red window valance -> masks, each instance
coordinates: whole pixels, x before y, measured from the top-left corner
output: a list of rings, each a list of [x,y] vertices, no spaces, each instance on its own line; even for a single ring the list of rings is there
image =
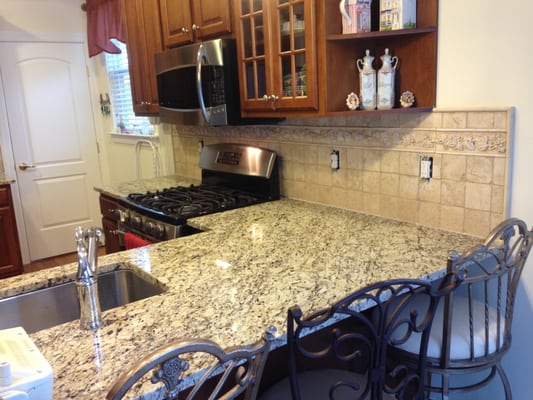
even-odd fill
[[[104,52],[115,54],[120,53],[120,49],[109,40],[113,38],[125,43],[125,37],[121,8],[121,0],[87,0],[85,6],[87,14],[87,29],[89,56],[91,57]]]

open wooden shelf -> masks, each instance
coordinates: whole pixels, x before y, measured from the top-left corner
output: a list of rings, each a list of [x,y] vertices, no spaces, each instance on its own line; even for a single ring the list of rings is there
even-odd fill
[[[332,116],[356,115],[353,113],[365,113],[417,112],[430,110],[435,106],[436,96],[437,39],[438,30],[437,21],[438,0],[426,0],[417,2],[417,28],[386,31],[379,31],[379,1],[372,1],[372,32],[349,34],[341,34],[341,18],[337,0],[325,0],[324,4],[325,26],[324,24],[326,61],[325,68],[326,81],[324,87],[325,96],[324,103],[325,115]],[[355,63],[364,56],[367,48],[374,59],[373,65],[376,71],[381,67],[380,57],[387,47],[392,55],[399,59],[395,80],[395,106],[392,110],[352,111],[347,110],[345,101],[348,94],[353,92],[359,95],[359,72]],[[401,94],[408,90],[414,94],[417,107],[406,109],[400,107],[399,99]]]
[[[351,111],[346,108],[342,111],[337,111],[327,112],[325,116],[332,117],[336,117],[359,116],[379,115],[399,113],[411,113],[428,112],[432,111],[433,107],[411,107],[409,108],[395,108],[388,110],[357,110]]]
[[[350,40],[357,39],[380,38],[385,38],[402,36],[407,35],[415,35],[419,34],[435,32],[437,31],[437,27],[435,25],[434,27],[420,28],[403,29],[399,30],[381,31],[364,32],[360,33],[348,34],[330,34],[327,36],[327,40]]]

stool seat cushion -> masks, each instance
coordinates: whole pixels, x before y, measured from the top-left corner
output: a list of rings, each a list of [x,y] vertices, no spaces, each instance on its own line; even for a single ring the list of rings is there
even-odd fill
[[[461,360],[471,358],[470,347],[469,310],[468,312],[469,302],[467,297],[459,295],[454,295],[453,301],[452,324],[450,346],[450,360]],[[488,329],[488,353],[485,352],[485,304],[476,300],[472,300],[472,308],[474,317],[472,322],[473,324],[474,357],[481,357],[495,352],[498,348],[498,327],[496,321],[497,310],[492,307],[488,307],[489,322]],[[441,301],[435,315],[430,335],[427,353],[427,356],[431,358],[440,358],[442,349],[443,319],[443,313],[444,301]],[[420,344],[421,335],[413,335],[406,343],[396,346],[405,351],[417,354]],[[499,345],[503,344],[504,324],[500,323]]]

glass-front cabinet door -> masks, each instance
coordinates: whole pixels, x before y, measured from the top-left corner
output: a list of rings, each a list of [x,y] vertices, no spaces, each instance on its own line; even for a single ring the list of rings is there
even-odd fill
[[[283,110],[316,110],[318,106],[316,75],[316,57],[315,0],[240,0],[237,12],[238,22],[239,63],[241,82],[241,106],[245,112],[277,112]]]

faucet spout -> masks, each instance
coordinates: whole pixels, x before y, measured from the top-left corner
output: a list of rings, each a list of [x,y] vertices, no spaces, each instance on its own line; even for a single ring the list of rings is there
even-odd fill
[[[102,231],[98,228],[93,227],[88,229],[84,232],[81,227],[77,227],[75,233],[77,245],[78,261],[78,270],[76,280],[76,285],[80,309],[80,326],[84,329],[97,329],[101,324],[101,312],[98,294],[97,277],[97,261],[99,240],[102,235]]]

